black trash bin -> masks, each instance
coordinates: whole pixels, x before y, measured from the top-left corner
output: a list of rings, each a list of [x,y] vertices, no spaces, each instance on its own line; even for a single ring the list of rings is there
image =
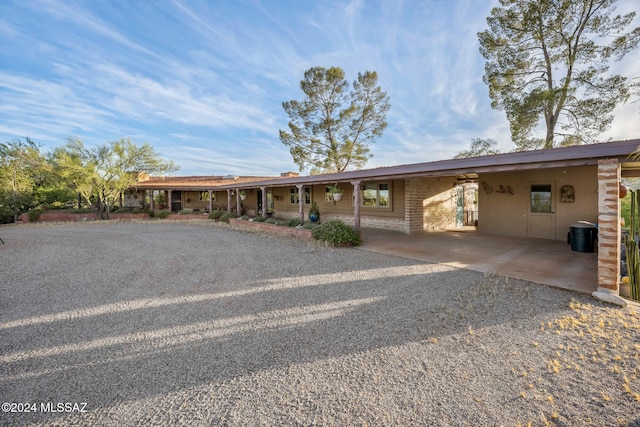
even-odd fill
[[[572,251],[588,253],[593,253],[595,250],[595,243],[597,240],[597,227],[591,223],[583,222],[570,225],[570,229],[568,238]]]

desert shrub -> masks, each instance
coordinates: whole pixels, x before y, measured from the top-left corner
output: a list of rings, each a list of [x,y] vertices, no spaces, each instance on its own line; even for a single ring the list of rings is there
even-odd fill
[[[278,220],[275,218],[267,218],[265,221],[265,223],[272,224],[277,224]]]
[[[181,215],[192,214],[193,214],[193,210],[189,209],[184,209],[177,212],[177,213]]]
[[[170,211],[156,211],[154,217],[159,219],[163,219],[168,217],[170,213]]]
[[[290,218],[285,220],[284,221],[284,225],[288,227],[295,227],[299,225],[301,225],[301,221],[297,218]]]
[[[341,245],[359,246],[361,242],[361,238],[358,232],[351,227],[338,220],[330,220],[332,221],[325,222],[312,229],[312,236],[314,239],[327,242],[334,246]]]
[[[320,225],[317,223],[307,222],[302,225],[303,230],[304,229],[307,229],[312,230]]]
[[[66,207],[66,203],[64,202],[58,201],[54,201],[49,204],[50,209],[56,209],[54,210],[65,209]]]
[[[30,223],[31,222],[35,222],[39,220],[40,216],[43,212],[43,210],[41,209],[31,209],[27,214]]]
[[[249,216],[247,215],[242,215],[240,218],[240,219],[245,220],[249,220]]]
[[[256,216],[254,220],[256,222],[265,222],[267,218],[266,218],[262,216]]]
[[[220,220],[220,221],[228,223],[230,218],[236,218],[237,216],[235,213],[231,212],[225,212],[221,215]]]
[[[226,211],[218,210],[214,210],[209,213],[208,218],[213,220],[220,219],[220,218],[225,212]]]

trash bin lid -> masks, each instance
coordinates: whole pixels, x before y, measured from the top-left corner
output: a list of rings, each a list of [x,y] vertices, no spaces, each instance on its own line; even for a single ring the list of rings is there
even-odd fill
[[[582,222],[571,224],[570,227],[573,228],[596,228],[596,226],[595,224],[584,221],[580,221]]]

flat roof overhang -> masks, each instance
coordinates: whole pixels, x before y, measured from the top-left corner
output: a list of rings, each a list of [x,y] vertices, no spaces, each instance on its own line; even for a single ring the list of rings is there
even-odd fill
[[[592,166],[598,164],[598,160],[616,157],[621,163],[623,177],[640,176],[640,162],[629,158],[630,154],[636,151],[640,145],[640,139],[622,141],[520,152],[516,152],[460,159],[454,159],[430,162],[383,167],[338,173],[303,176],[264,178],[258,177],[254,180],[244,180],[240,182],[223,182],[180,185],[174,186],[168,182],[138,183],[132,187],[142,190],[164,190],[169,189],[179,191],[219,191],[243,189],[253,189],[263,187],[289,187],[297,185],[327,185],[342,182],[356,182],[366,180],[381,180],[406,179],[420,177],[434,177],[455,176],[460,181],[477,179],[480,174],[523,171],[542,168],[547,169],[569,167]]]
[[[622,141],[521,152],[507,153],[463,159],[455,159],[423,163],[384,167],[339,173],[283,178],[243,183],[218,187],[220,189],[227,189],[292,186],[298,184],[332,184],[340,182],[371,180],[405,179],[419,177],[437,177],[450,176],[476,178],[479,174],[505,172],[513,172],[543,168],[546,169],[568,167],[591,166],[598,164],[599,159],[616,158],[622,163],[623,169],[637,170],[640,175],[640,162],[629,161],[629,156],[640,147],[640,139]]]

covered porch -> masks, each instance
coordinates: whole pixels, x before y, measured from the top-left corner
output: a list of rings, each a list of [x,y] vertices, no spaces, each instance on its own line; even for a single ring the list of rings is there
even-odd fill
[[[598,253],[584,253],[571,251],[570,245],[563,241],[543,239],[487,235],[478,233],[471,227],[452,231],[407,234],[400,232],[366,228],[362,229],[363,244],[359,249],[395,256],[400,256],[432,263],[439,263],[486,273],[515,278],[579,292],[590,293],[598,289],[597,276]]]

